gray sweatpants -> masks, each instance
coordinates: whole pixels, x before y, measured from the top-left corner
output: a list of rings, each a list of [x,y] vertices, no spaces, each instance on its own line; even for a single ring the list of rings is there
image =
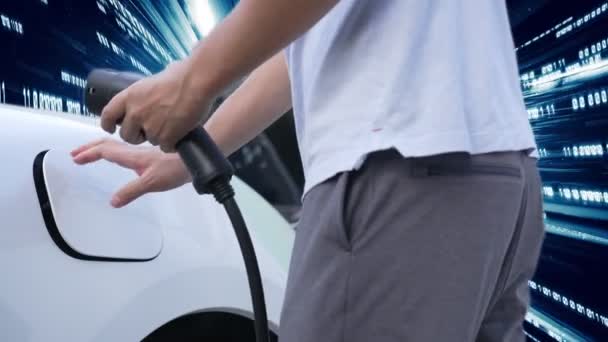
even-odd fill
[[[403,158],[396,152],[392,150],[373,153],[359,170],[340,174],[312,189],[305,197],[301,221],[298,225],[280,326],[280,342],[340,341],[347,342],[429,341],[524,341],[522,324],[529,302],[528,281],[534,273],[544,235],[539,176],[535,160],[520,152],[504,152],[470,156],[458,153],[420,158]]]

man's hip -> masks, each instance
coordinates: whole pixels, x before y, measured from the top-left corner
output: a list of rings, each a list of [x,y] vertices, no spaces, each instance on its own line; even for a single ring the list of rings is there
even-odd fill
[[[282,318],[280,336],[281,341],[431,341],[452,340],[465,341],[488,336],[488,340],[523,340],[521,325],[528,304],[527,281],[534,272],[543,236],[540,182],[534,159],[519,152],[501,152],[473,156],[456,153],[420,158],[403,158],[394,150],[371,154],[361,169],[340,174],[313,188],[306,196],[301,221],[297,230]],[[495,313],[504,310],[508,312],[499,319]]]

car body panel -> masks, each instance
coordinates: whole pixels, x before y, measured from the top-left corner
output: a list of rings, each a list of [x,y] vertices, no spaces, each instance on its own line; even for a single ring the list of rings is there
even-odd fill
[[[80,260],[66,255],[51,239],[42,216],[33,179],[33,161],[39,152],[49,150],[65,153],[76,146],[107,135],[98,128],[96,120],[65,114],[45,113],[14,106],[0,106],[0,130],[2,177],[0,184],[0,269],[3,279],[0,283],[0,341],[138,341],[173,318],[200,311],[228,311],[251,317],[251,300],[241,254],[229,220],[221,207],[209,196],[198,196],[189,185],[168,192],[145,195],[155,203],[157,224],[162,230],[162,249],[156,258],[145,262],[109,262]],[[260,264],[271,327],[277,328],[284,293],[290,252],[293,242],[293,230],[279,213],[241,181],[234,179],[236,197],[250,230]],[[120,215],[122,209],[109,209]],[[75,216],[87,214],[74,212]]]
[[[40,203],[47,227],[56,243],[61,241],[69,254],[75,254],[79,258],[95,258],[108,261],[146,261],[157,257],[161,251],[163,240],[161,218],[163,208],[155,196],[144,196],[118,211],[107,203],[113,192],[133,179],[133,172],[104,160],[85,165],[75,164],[68,150],[54,149],[38,154],[34,169],[34,176]]]

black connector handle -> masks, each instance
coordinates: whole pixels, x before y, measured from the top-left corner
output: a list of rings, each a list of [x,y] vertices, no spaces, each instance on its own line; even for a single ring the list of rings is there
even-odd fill
[[[199,194],[204,194],[213,193],[212,185],[221,182],[228,183],[233,175],[233,169],[231,165],[217,146],[202,127],[197,127],[189,133],[177,143],[176,148],[185,165],[191,173],[194,187]],[[222,195],[220,199],[216,196],[218,202],[223,203],[226,195]]]
[[[103,109],[110,101],[114,96],[134,83],[144,78],[146,75],[130,72],[120,72],[109,69],[94,69],[88,75],[84,93],[85,104],[91,113],[100,115]]]
[[[212,193],[218,202],[224,205],[235,232],[243,257],[248,279],[253,308],[256,338],[257,342],[269,342],[269,330],[261,277],[254,248],[245,223],[234,197],[234,191],[229,182],[234,172],[231,165],[204,129],[200,126],[190,132],[175,145],[177,151],[192,176],[194,189],[200,194]],[[119,72],[107,69],[95,69],[88,76],[84,94],[85,104],[91,112],[99,115],[107,103],[117,94],[129,86],[145,77],[144,75],[127,72]],[[145,137],[145,131],[141,135]]]

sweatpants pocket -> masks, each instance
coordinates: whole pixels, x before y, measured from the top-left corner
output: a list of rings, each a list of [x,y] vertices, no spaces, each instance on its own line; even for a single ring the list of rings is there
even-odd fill
[[[340,236],[340,240],[344,243],[344,247],[349,251],[351,247],[352,230],[348,218],[348,211],[347,213],[350,193],[350,179],[353,172],[344,172],[339,175],[335,190],[337,193],[338,198],[337,213],[336,212],[337,218],[336,222],[338,222],[336,229]]]

